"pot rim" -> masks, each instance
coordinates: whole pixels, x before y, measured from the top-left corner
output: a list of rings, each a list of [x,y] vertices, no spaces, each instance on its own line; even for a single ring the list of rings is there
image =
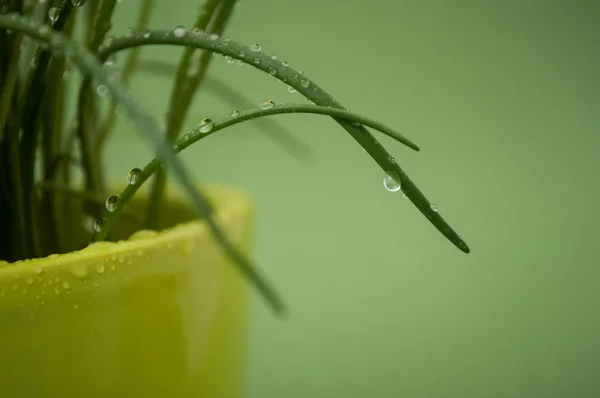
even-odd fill
[[[96,242],[83,249],[63,254],[54,254],[44,257],[8,262],[0,262],[0,285],[6,277],[16,277],[26,271],[37,273],[52,268],[85,261],[92,261],[102,257],[120,255],[134,251],[143,250],[159,242],[163,243],[196,233],[209,236],[210,231],[206,222],[200,219],[193,219],[158,231],[141,229],[126,239],[115,242]],[[252,203],[247,193],[241,189],[228,186],[207,184],[200,185],[214,204],[215,211],[214,218],[220,223],[226,223],[243,213],[247,213],[253,208]],[[187,203],[181,192],[177,190],[169,189],[166,196],[167,201],[183,206]],[[142,197],[147,195],[146,190],[140,189],[137,194]],[[38,269],[43,266],[43,270]]]

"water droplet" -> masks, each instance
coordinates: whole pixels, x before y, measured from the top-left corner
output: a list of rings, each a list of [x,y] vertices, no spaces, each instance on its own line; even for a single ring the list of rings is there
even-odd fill
[[[119,255],[118,258],[118,262],[122,264],[124,263],[125,259],[123,255]]]
[[[274,107],[275,105],[274,101],[270,100],[263,102],[260,106],[261,109],[270,109]]]
[[[58,19],[60,13],[60,9],[57,7],[50,7],[48,11],[48,17],[52,23],[55,23]]]
[[[110,212],[112,212],[116,209],[119,196],[117,195],[112,195],[106,199],[105,205],[106,209]]]
[[[229,56],[225,56],[225,58],[226,62],[231,64],[232,63],[236,60],[233,57]]]
[[[105,272],[105,268],[103,264],[102,263],[98,263],[97,265],[96,263],[96,272],[99,274],[103,274]]]
[[[76,277],[80,279],[86,279],[89,275],[89,273],[87,265],[81,263],[79,264],[74,264],[72,268],[71,269],[71,273]]]
[[[394,157],[393,156],[389,156],[388,161],[390,162],[388,163],[395,164],[396,162],[396,161]]]
[[[173,32],[175,36],[180,38],[184,37],[187,33],[187,29],[186,28],[182,26],[179,26],[175,28]]]
[[[197,127],[199,132],[205,134],[206,134],[212,131],[214,127],[214,122],[209,118],[203,118]]]
[[[61,285],[64,290],[68,290],[70,289],[70,285],[67,281],[63,281]]]
[[[239,110],[233,110],[229,115],[229,117],[236,117],[240,115],[240,114]]]
[[[71,0],[71,4],[75,7],[80,7],[84,5],[86,1],[87,0]]]
[[[34,278],[28,278],[27,280],[27,284],[30,285],[31,285],[35,282]]]
[[[191,135],[188,133],[186,133],[183,137],[184,140],[187,141],[191,138]]]
[[[133,185],[134,185],[138,182],[140,175],[142,171],[140,168],[131,168],[127,174],[127,180],[128,184]]]
[[[143,37],[147,39],[148,38],[151,36],[151,32],[150,30],[146,30],[143,35]]]
[[[438,208],[436,204],[432,203],[430,205],[430,209],[434,212],[438,212]]]
[[[95,232],[99,232],[101,231],[105,221],[105,218],[101,217],[102,218],[99,218],[94,221],[93,228]]]
[[[253,51],[259,51],[261,50],[261,46],[258,44],[254,44],[249,48]]]
[[[113,54],[111,54],[106,60],[104,64],[108,66],[112,66],[114,63],[116,59],[116,56]]]
[[[384,186],[388,191],[393,192],[398,192],[401,188],[401,184],[399,176],[394,172],[387,172],[384,177],[383,182]]]
[[[33,269],[34,273],[38,275],[42,273],[43,272],[43,268],[40,266],[35,266]]]
[[[307,79],[301,79],[300,84],[303,88],[308,88],[310,85],[310,81]]]
[[[116,272],[116,266],[113,264],[112,263],[109,267],[109,268],[111,271],[112,272]]]
[[[298,91],[293,87],[291,86],[288,86],[288,90],[290,93],[294,93]]]
[[[256,64],[260,64],[261,60],[260,62],[260,58],[256,57],[253,58],[253,63]]]
[[[59,289],[58,288],[54,288],[54,292],[56,295],[60,295],[61,293]]]
[[[282,67],[287,67],[289,66],[288,62],[284,61],[282,61],[281,64]]]
[[[210,35],[210,39],[213,40],[213,41],[218,39],[219,37],[219,35],[215,33],[213,33]]]
[[[96,91],[97,95],[101,97],[105,97],[108,95],[109,91],[108,87],[105,85],[101,84],[96,87]]]
[[[80,309],[79,308],[79,305],[75,304],[74,304],[73,308],[76,310]]]
[[[271,67],[268,68],[268,73],[272,75],[276,75],[277,72],[276,69],[275,69]]]

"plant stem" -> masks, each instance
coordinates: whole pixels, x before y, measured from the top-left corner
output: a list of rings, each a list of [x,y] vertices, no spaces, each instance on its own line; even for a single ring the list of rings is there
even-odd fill
[[[92,133],[97,124],[96,99],[93,91],[91,79],[87,78],[82,83],[78,95],[77,122],[76,129],[80,147],[82,164],[84,172],[86,189],[92,192],[100,193],[102,190],[102,171],[93,150]],[[100,0],[94,18],[87,45],[88,50],[93,54],[97,53],[98,49],[102,43],[111,27],[111,20],[117,0]]]
[[[48,51],[38,49],[34,57],[36,66],[31,68],[24,85],[20,98],[18,114],[20,118],[23,137],[20,144],[21,178],[23,197],[24,218],[25,232],[32,244],[31,251],[27,253],[29,257],[42,255],[38,243],[34,208],[37,204],[37,198],[34,189],[33,191],[35,163],[39,129],[41,122],[39,116],[41,101],[44,96],[45,86],[45,76],[51,55]],[[62,0],[57,18],[52,24],[52,29],[59,32],[66,22],[72,10],[72,3],[68,0]]]
[[[193,48],[185,48],[177,71],[176,78],[171,95],[167,124],[167,140],[171,143],[175,141],[180,132],[194,93],[209,64],[212,53],[203,51],[200,61],[200,68],[192,78],[188,77],[193,54],[197,50]],[[227,20],[231,14],[233,7],[228,3],[235,3],[230,0],[221,1],[215,0],[209,0],[205,3],[202,11],[194,25],[194,29],[207,30],[212,33],[216,33],[214,30],[221,30],[225,25]],[[161,210],[166,188],[167,177],[166,170],[160,170],[155,177],[154,183],[151,188],[150,199],[146,216],[146,228],[155,229],[159,225],[162,214]],[[213,25],[213,30],[209,30],[209,23],[216,13],[216,21]],[[193,88],[191,92],[186,87]]]
[[[116,120],[116,103],[112,102],[107,116],[96,138],[93,150],[95,159],[98,164],[101,164],[101,154],[105,146],[105,142],[113,127]],[[127,86],[139,60],[140,49],[138,48],[133,50],[129,53],[122,71],[122,81]],[[148,25],[154,4],[154,0],[143,0],[137,25],[136,30],[141,31],[147,27]]]

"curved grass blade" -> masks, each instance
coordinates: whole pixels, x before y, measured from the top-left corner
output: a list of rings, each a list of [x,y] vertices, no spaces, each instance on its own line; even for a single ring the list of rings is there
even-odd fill
[[[66,37],[17,14],[9,15],[0,15],[0,29],[9,29],[23,33],[36,40],[48,45],[49,50],[56,55],[65,55],[84,75],[93,77],[99,84],[103,85],[122,106],[146,138],[152,141],[157,148],[160,158],[171,167],[174,176],[190,199],[192,207],[199,216],[205,219],[213,236],[226,254],[259,291],[277,315],[284,315],[286,310],[282,299],[247,258],[240,253],[224,234],[213,218],[213,208],[207,198],[202,191],[198,190],[174,152],[165,142],[163,135],[158,123],[148,113],[144,111],[108,69],[102,67],[97,58],[84,47]],[[123,206],[122,202],[117,201],[115,208],[119,209]]]
[[[289,155],[301,160],[305,160],[310,157],[311,150],[310,146],[297,137],[284,126],[267,119],[264,122],[264,127],[258,130],[284,149]],[[242,92],[238,90],[233,86],[222,80],[209,75],[206,75],[203,86],[206,90],[211,92],[215,97],[220,97],[232,107],[239,109],[244,109],[253,107],[256,104]],[[140,71],[155,72],[170,75],[176,71],[176,66],[160,60],[150,59],[141,61],[139,65]]]
[[[394,130],[372,119],[348,111],[315,105],[305,104],[281,104],[265,109],[261,108],[249,110],[230,115],[222,120],[215,122],[209,119],[203,119],[194,130],[176,141],[173,147],[173,152],[178,153],[204,138],[208,137],[219,131],[240,123],[272,115],[302,113],[323,115],[341,119],[353,123],[359,123],[377,130],[393,137],[400,136]],[[114,211],[106,214],[102,230],[95,235],[95,240],[104,240],[113,227],[120,212],[147,179],[160,169],[163,163],[160,159],[154,159],[136,174],[135,183],[127,186],[119,195],[119,200],[123,205]],[[411,144],[418,149],[417,145]]]
[[[116,38],[107,46],[100,49],[99,56],[103,60],[111,54],[126,49],[146,45],[171,45],[191,47],[212,51],[217,54],[228,56],[268,73],[279,80],[291,86],[315,104],[340,109],[345,109],[341,104],[310,79],[292,68],[284,61],[280,61],[261,51],[256,51],[245,45],[223,38],[201,32],[187,32],[182,36],[168,30],[155,30],[142,33],[134,33],[127,37]],[[466,253],[470,252],[469,246],[443,218],[440,213],[434,210],[431,203],[417,187],[389,153],[383,147],[363,126],[351,124],[342,120],[337,120],[340,125],[359,143],[385,173],[396,173],[401,183],[401,189],[406,196],[429,221],[439,231],[460,250]]]

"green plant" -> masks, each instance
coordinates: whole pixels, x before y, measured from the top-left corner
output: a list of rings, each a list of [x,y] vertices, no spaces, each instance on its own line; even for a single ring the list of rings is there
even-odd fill
[[[420,149],[406,138],[381,123],[345,110],[336,100],[313,81],[287,64],[263,52],[258,45],[247,47],[222,36],[235,6],[236,0],[206,0],[193,26],[164,30],[146,29],[154,1],[142,0],[137,28],[120,37],[107,36],[117,0],[48,0],[44,1],[0,0],[0,217],[0,260],[13,261],[76,250],[83,244],[70,238],[72,230],[90,215],[95,221],[91,239],[97,241],[107,240],[118,216],[125,212],[127,203],[144,182],[153,177],[151,200],[144,224],[144,228],[158,228],[168,169],[187,195],[198,216],[206,220],[213,234],[225,252],[278,312],[285,310],[282,301],[254,266],[232,245],[213,218],[211,203],[189,177],[176,154],[193,144],[232,125],[275,114],[300,112],[325,115],[334,118],[364,149],[378,164],[386,174],[384,181],[390,191],[402,191],[436,228],[462,251],[468,253],[469,247],[446,222],[366,127],[377,130],[416,150]],[[232,61],[249,64],[283,82],[312,101],[314,105],[275,104],[268,101],[256,109],[233,113],[220,120],[202,119],[192,131],[181,134],[182,126],[193,97],[204,81],[214,55],[221,55]],[[125,88],[138,64],[139,49],[147,45],[166,45],[183,47],[183,54],[177,68],[164,132],[152,116],[142,109]],[[154,143],[158,156],[146,166],[129,171],[128,186],[118,195],[107,196],[102,163],[102,153],[115,121],[117,104],[136,124],[139,132]],[[77,68],[83,76],[73,99],[63,77],[67,63]],[[122,74],[118,75],[110,66],[114,54],[129,49]],[[290,149],[297,150],[301,144],[289,135],[275,136]],[[217,84],[217,94],[240,96],[226,86]],[[69,202],[83,199],[84,205],[75,215]],[[83,171],[83,185],[73,175],[76,170]],[[68,118],[75,120],[73,124],[65,123]],[[78,23],[83,30],[77,34]]]

